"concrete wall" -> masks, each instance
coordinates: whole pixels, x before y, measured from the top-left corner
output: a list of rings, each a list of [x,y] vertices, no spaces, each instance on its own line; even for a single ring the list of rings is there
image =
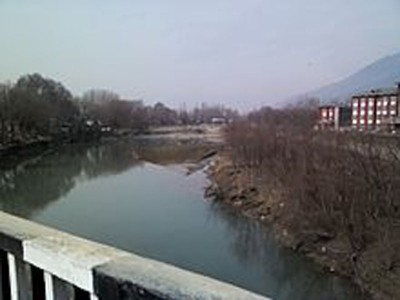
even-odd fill
[[[0,212],[0,260],[1,276],[10,277],[0,281],[1,286],[0,300],[7,299],[10,295],[12,300],[33,299],[144,299],[196,299],[200,300],[204,299],[230,299],[266,300],[266,298],[225,283],[221,282],[156,261],[148,259],[104,245],[87,240]]]

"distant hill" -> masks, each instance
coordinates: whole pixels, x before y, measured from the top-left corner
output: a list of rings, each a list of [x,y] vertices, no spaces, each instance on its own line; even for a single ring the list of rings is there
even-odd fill
[[[304,98],[317,97],[324,103],[335,101],[346,102],[350,96],[356,93],[367,91],[373,89],[389,87],[395,87],[396,83],[400,81],[400,52],[380,59],[348,77],[335,83],[327,85],[316,90],[307,93],[299,98]]]

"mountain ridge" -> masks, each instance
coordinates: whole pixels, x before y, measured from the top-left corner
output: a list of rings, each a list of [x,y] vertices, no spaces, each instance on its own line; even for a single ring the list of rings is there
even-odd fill
[[[373,89],[395,87],[398,82],[400,82],[400,52],[386,56],[373,62],[365,67],[341,80],[321,87],[306,93],[297,98],[318,98],[321,103],[338,102],[345,102],[354,94],[367,91]]]

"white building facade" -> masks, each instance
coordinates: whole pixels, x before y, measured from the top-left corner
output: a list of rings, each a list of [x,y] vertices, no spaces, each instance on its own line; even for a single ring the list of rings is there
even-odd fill
[[[400,83],[397,89],[373,90],[369,92],[360,94],[353,96],[351,101],[352,113],[352,127],[357,130],[362,131],[383,131],[396,123],[400,115],[399,111],[400,95]]]

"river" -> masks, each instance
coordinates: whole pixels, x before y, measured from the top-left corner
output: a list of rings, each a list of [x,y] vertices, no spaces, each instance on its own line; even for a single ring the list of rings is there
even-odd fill
[[[242,216],[229,208],[205,200],[202,194],[208,180],[201,170],[187,175],[187,162],[200,157],[204,147],[191,143],[173,144],[153,139],[137,139],[92,146],[69,146],[20,163],[6,170],[0,170],[0,208],[4,211],[147,257],[162,261],[225,281],[278,300],[349,299],[365,299],[355,286],[344,279],[323,271],[299,254],[280,246],[265,226]]]

